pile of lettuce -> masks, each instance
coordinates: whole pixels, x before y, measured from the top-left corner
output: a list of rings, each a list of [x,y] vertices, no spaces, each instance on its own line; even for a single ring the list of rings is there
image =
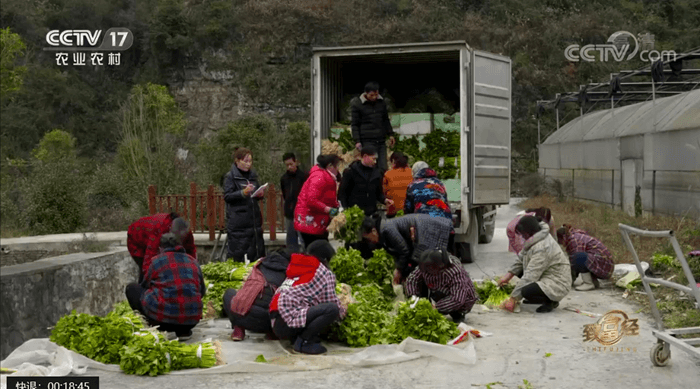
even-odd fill
[[[251,272],[255,262],[252,262],[247,265],[241,262],[236,262],[231,259],[225,262],[214,262],[201,266],[204,279],[207,290],[205,295],[202,300],[203,306],[205,310],[210,302],[218,315],[222,317],[224,313],[222,309],[223,303],[223,296],[226,290],[232,288],[238,290],[242,287],[244,281]]]
[[[366,261],[361,256],[358,250],[340,248],[330,262],[331,268],[336,276],[337,282],[352,286],[353,296],[357,303],[349,304],[345,319],[332,327],[327,337],[331,340],[342,341],[353,347],[365,347],[370,345],[399,343],[408,337],[437,343],[445,344],[460,333],[456,324],[439,313],[427,299],[421,299],[414,304],[407,302],[393,302],[395,296],[391,282],[394,265],[394,259],[382,249],[374,251],[373,257]]]
[[[103,317],[80,313],[74,311],[58,320],[51,333],[50,340],[57,344],[94,360],[107,364],[118,364],[126,374],[147,375],[155,376],[174,370],[211,367],[217,365],[216,348],[212,343],[184,344],[177,341],[167,341],[163,334],[147,326],[141,316],[131,310],[127,302],[116,304],[113,311]],[[197,357],[199,348],[201,357]]]

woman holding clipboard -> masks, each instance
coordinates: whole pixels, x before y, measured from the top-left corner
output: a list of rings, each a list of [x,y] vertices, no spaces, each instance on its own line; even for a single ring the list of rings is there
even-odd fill
[[[226,203],[227,231],[227,237],[228,245],[227,258],[232,258],[238,262],[243,262],[246,255],[248,260],[253,261],[265,256],[265,251],[262,227],[262,214],[260,209],[259,202],[263,197],[267,184],[259,187],[258,176],[256,171],[252,169],[252,153],[248,148],[239,147],[234,150],[234,163],[224,179],[224,199]]]

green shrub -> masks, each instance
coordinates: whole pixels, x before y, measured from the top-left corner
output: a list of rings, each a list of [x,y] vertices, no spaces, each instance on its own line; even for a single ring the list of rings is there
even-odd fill
[[[27,218],[28,226],[32,233],[37,234],[68,233],[74,232],[79,228],[84,225],[86,205],[84,187],[84,177],[74,163],[70,161],[60,161],[49,163],[45,163],[38,161],[26,182],[26,186],[23,191],[27,201]]]
[[[147,191],[136,186],[133,181],[126,179],[125,175],[116,164],[108,163],[97,166],[86,185],[86,201],[87,205],[86,228],[90,231],[123,231],[135,220],[148,212]]]
[[[263,115],[254,115],[231,122],[226,128],[221,129],[210,139],[201,139],[194,150],[199,169],[197,173],[198,182],[202,185],[220,184],[223,176],[229,171],[233,162],[233,152],[236,147],[244,147],[251,150],[253,158],[253,169],[258,173],[260,185],[267,182],[278,185],[279,180],[284,171],[283,162],[281,158],[284,151],[281,147],[286,147],[283,136],[279,133],[277,126],[273,120]]]
[[[32,154],[35,158],[45,163],[49,163],[62,160],[68,160],[73,161],[76,157],[75,144],[76,146],[76,140],[70,133],[58,129],[54,129],[44,135],[39,144],[33,151]]]

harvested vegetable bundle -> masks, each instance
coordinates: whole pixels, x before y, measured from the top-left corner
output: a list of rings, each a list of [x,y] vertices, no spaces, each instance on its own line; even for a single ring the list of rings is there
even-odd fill
[[[361,303],[363,302],[371,304],[377,308],[383,310],[390,311],[392,307],[391,299],[387,299],[376,283],[371,283],[367,285],[358,286],[353,294],[353,296],[357,301]]]
[[[135,333],[128,344],[121,351],[119,364],[122,371],[127,374],[144,375],[155,376],[166,373],[172,370],[171,364],[172,360],[168,350],[169,344],[161,333],[147,331]]]
[[[364,347],[377,344],[387,344],[391,343],[391,334],[389,330],[393,317],[389,311],[381,309],[371,302],[362,301],[348,306],[347,314],[344,320],[333,327],[332,331],[337,340],[346,342],[351,347]]]
[[[506,300],[510,297],[509,293],[505,292],[502,288],[498,288],[492,292],[488,298],[484,303],[484,305],[494,307],[498,307]]]
[[[508,299],[514,288],[514,285],[506,284],[500,287],[499,287],[496,280],[485,279],[480,283],[475,283],[475,288],[479,296],[479,299],[482,304],[493,307],[498,307],[503,302]]]
[[[339,165],[339,170],[341,171],[345,169],[349,164],[358,159],[360,154],[358,150],[354,148],[346,152],[338,142],[333,142],[325,138],[322,142],[321,153],[324,155],[336,155],[340,157],[342,161]]]
[[[329,224],[329,231],[334,232],[334,238],[342,241],[346,243],[355,243],[361,239],[360,228],[365,217],[364,211],[356,205],[343,211],[342,214],[333,219],[339,219],[333,227],[332,231]],[[338,218],[342,215],[342,219]],[[334,224],[332,220],[331,225]]]
[[[205,296],[202,299],[203,307],[207,307],[211,303],[218,316],[222,315],[223,297],[226,290],[231,288],[239,290],[243,283],[250,273],[256,262],[252,262],[247,265],[241,262],[236,262],[231,259],[225,262],[216,262],[203,265],[201,267],[207,289]]]
[[[391,282],[392,282],[392,275],[394,267],[394,260],[392,256],[387,253],[385,249],[373,250],[373,256],[367,261],[366,270],[370,281],[375,283],[382,291],[385,298],[393,299],[395,296]]]
[[[330,262],[330,267],[334,274],[338,282],[345,283],[353,286],[366,280],[366,277],[364,271],[364,260],[358,250],[352,249],[346,250],[343,246],[337,250]]]
[[[196,368],[209,368],[217,365],[216,350],[216,345],[209,343],[185,344],[175,341],[167,343],[167,348],[172,361],[171,366],[172,370],[178,370]]]
[[[408,337],[441,344],[445,344],[450,340],[458,336],[460,332],[455,323],[447,319],[433,307],[429,300],[422,298],[417,301],[409,301],[400,304],[397,316],[393,321],[391,327],[392,339],[392,343],[399,343]]]
[[[77,314],[75,310],[68,315],[63,316],[56,324],[52,330],[50,340],[62,346],[77,352],[99,362],[110,364],[119,364],[121,348],[130,341],[133,333],[145,327],[142,318],[131,309],[126,301],[122,303],[115,305],[115,309],[104,317],[100,317],[81,313]]]

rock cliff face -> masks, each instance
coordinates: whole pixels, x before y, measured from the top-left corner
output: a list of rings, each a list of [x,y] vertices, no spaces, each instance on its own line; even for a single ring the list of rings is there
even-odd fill
[[[310,119],[310,105],[302,106],[297,106],[286,104],[252,103],[245,94],[245,90],[237,81],[237,77],[230,71],[218,71],[208,70],[206,65],[201,65],[197,68],[189,68],[184,71],[184,81],[181,72],[179,81],[169,83],[171,92],[181,109],[185,112],[189,125],[188,130],[189,138],[193,140],[210,136],[213,131],[226,126],[230,122],[251,114],[263,114],[280,120],[283,125],[291,121],[305,121]]]

